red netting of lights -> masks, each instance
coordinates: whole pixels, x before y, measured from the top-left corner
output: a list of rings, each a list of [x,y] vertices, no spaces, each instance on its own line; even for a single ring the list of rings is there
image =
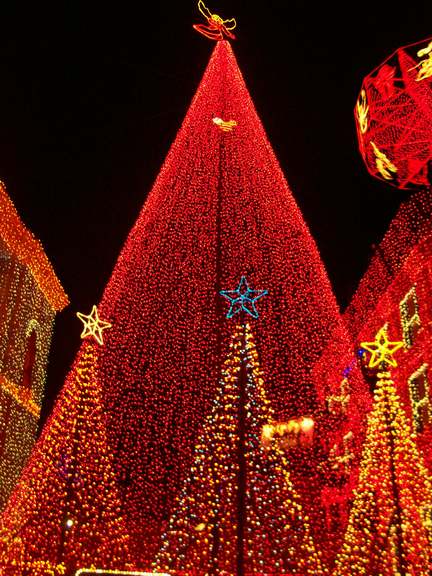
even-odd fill
[[[62,393],[5,514],[2,525],[18,538],[4,558],[25,550],[27,567],[33,562],[65,563],[69,570],[87,565],[99,539],[100,543],[94,564],[124,569],[120,557],[132,559],[134,568],[150,569],[161,545],[161,537],[174,510],[182,486],[190,475],[196,444],[207,415],[211,412],[236,323],[245,319],[245,312],[227,319],[229,304],[218,292],[235,289],[244,275],[252,289],[269,291],[257,303],[259,318],[250,317],[267,395],[277,421],[319,417],[319,399],[310,372],[341,318],[321,258],[284,177],[250,97],[229,42],[219,40],[184,121],[139,216],[123,248],[99,306],[99,316],[113,327],[104,331],[104,345],[90,348],[86,343],[81,348]],[[318,465],[323,457],[318,437],[312,445],[293,447],[290,456],[293,489],[301,496],[317,546],[325,536],[319,516],[319,492],[325,478]],[[267,541],[276,545],[270,520],[265,531]],[[254,540],[247,544],[250,555],[263,543]],[[106,515],[102,513],[104,493],[109,500]],[[105,428],[103,433],[91,435],[92,426]],[[125,545],[130,553],[121,552]]]
[[[400,48],[364,79],[355,110],[356,125],[360,151],[369,172],[374,176],[400,189],[410,189],[429,186],[432,156],[432,38]]]

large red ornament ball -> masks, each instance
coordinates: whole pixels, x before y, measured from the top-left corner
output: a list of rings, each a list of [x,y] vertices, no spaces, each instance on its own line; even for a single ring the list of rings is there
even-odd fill
[[[364,79],[355,109],[355,116],[360,150],[369,172],[374,176],[400,189],[408,189],[429,186],[432,160],[432,38],[400,48]]]

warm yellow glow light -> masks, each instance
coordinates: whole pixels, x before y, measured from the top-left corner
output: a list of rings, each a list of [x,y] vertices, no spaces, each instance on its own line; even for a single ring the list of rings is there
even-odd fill
[[[221,130],[225,132],[232,131],[237,124],[237,122],[233,120],[225,121],[222,119],[218,117],[214,117],[213,119],[213,123],[217,125]]]
[[[369,141],[372,147],[375,155],[376,161],[376,165],[377,169],[383,177],[387,180],[391,180],[394,176],[397,171],[397,168],[383,152],[377,147],[373,141]]]
[[[368,126],[368,119],[369,107],[367,103],[366,93],[364,89],[362,89],[359,98],[357,102],[356,109],[359,126],[362,134],[366,133]]]
[[[195,528],[194,528],[196,532],[201,532],[205,530],[207,526],[208,525],[204,522],[202,522],[197,525],[196,524]]]
[[[428,78],[432,76],[432,42],[430,42],[427,47],[418,51],[417,56],[419,57],[426,56],[426,58],[420,62],[417,66],[419,69],[418,74],[416,80],[421,81]]]
[[[314,421],[312,418],[306,417],[300,421],[300,426],[302,431],[307,432],[313,429],[314,425]]]

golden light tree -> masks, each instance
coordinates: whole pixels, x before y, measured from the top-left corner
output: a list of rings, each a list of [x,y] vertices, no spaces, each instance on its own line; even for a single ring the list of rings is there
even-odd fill
[[[374,395],[374,405],[368,419],[368,424],[358,483],[342,548],[336,559],[334,576],[426,576],[430,573],[432,557],[428,529],[432,500],[432,490],[429,478],[416,444],[410,424],[401,403],[387,366],[396,364],[393,354],[402,346],[402,342],[390,342],[384,331],[380,329],[374,342],[361,343],[362,348],[371,353],[369,367],[379,367]]]
[[[129,564],[129,537],[123,520],[112,458],[108,449],[102,390],[98,374],[98,355],[100,349],[93,340],[87,338],[51,416],[15,491],[12,496],[0,522],[0,576],[58,576],[75,573],[78,568],[85,568],[93,565],[114,568],[123,568]]]
[[[161,542],[161,546],[153,568],[169,573],[222,574],[259,574],[265,572],[298,576],[324,576],[326,572],[312,537],[310,521],[291,479],[288,459],[276,442],[268,444],[262,439],[265,428],[273,423],[273,412],[266,396],[264,381],[250,324],[238,324],[234,330],[211,412],[207,415],[195,448],[193,464]]]

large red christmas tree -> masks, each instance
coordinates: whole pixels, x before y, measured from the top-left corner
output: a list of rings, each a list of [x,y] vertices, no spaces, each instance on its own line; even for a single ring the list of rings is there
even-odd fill
[[[69,570],[87,566],[96,544],[81,527],[85,522],[104,543],[93,563],[100,567],[118,567],[117,550],[126,544],[135,567],[148,570],[156,559],[182,487],[193,469],[195,447],[218,391],[221,372],[236,322],[251,319],[268,399],[272,406],[274,422],[296,422],[303,417],[315,418],[319,405],[311,371],[340,317],[319,253],[290,191],[257,114],[228,41],[220,40],[216,45],[206,71],[176,139],[122,251],[98,309],[100,318],[113,326],[103,331],[104,344],[94,344],[97,351],[97,388],[101,409],[85,411],[85,423],[76,424],[84,412],[76,407],[87,399],[77,391],[76,384],[83,356],[88,354],[88,342],[83,344],[57,404],[3,518],[3,533],[19,537],[28,562],[39,559],[54,564],[64,560]],[[319,434],[312,445],[290,445],[290,480],[310,519],[312,538],[322,533],[318,513],[310,505],[318,486]],[[98,499],[87,486],[98,462],[91,435],[79,432],[101,425],[100,413],[104,413],[103,455],[109,464],[108,474],[101,474]],[[73,551],[65,546],[65,500],[73,502]],[[119,524],[106,520],[99,533],[95,530],[105,506],[113,511],[119,500]],[[37,462],[42,456],[51,462],[43,481],[44,506],[39,506],[37,491],[43,472]],[[14,546],[5,545],[3,561],[11,561]],[[17,507],[29,493],[32,504],[17,513]],[[73,445],[80,445],[81,458],[75,459]],[[57,494],[69,477],[65,497]],[[61,451],[57,448],[59,428],[62,432]],[[310,536],[296,537],[303,544]],[[72,421],[64,426],[66,412]],[[274,537],[271,526],[266,538]]]

